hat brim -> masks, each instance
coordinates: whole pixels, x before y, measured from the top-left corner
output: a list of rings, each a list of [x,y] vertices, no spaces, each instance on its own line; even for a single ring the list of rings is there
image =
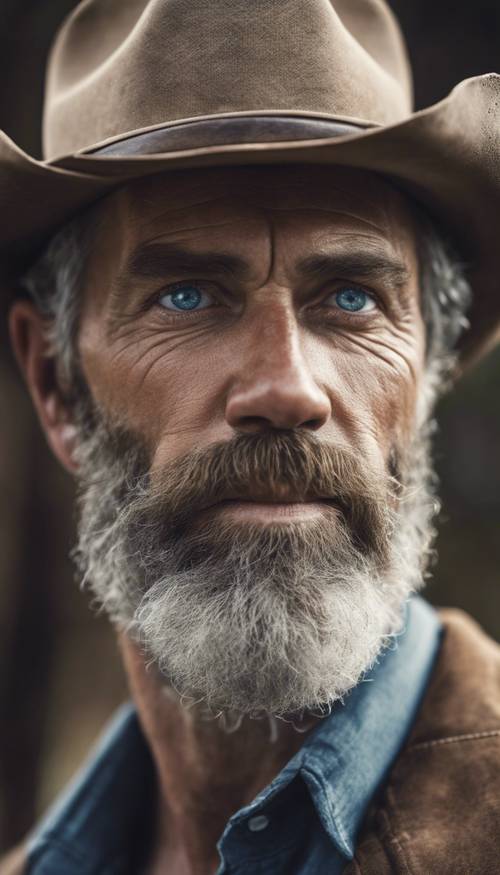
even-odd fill
[[[4,133],[0,133],[0,206],[4,219],[0,233],[0,257],[5,277],[13,278],[28,266],[47,239],[73,215],[129,180],[165,171],[207,167],[270,164],[309,164],[347,166],[386,175],[432,214],[457,242],[475,295],[469,316],[472,327],[464,336],[459,349],[462,366],[470,365],[498,340],[500,325],[500,249],[499,234],[500,198],[500,75],[490,74],[463,81],[442,101],[397,124],[386,127],[358,128],[355,133],[310,139],[250,142],[197,146],[153,154],[120,155],[118,150],[104,148],[121,138],[97,145],[80,153],[50,162],[37,161],[18,148]],[[123,135],[129,138],[154,128]]]

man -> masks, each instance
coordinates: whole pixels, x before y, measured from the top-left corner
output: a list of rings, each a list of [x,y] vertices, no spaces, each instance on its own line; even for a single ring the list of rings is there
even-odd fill
[[[211,0],[85,0],[63,25],[51,54],[44,121],[46,162],[34,162],[2,134],[3,256],[7,275],[19,291],[9,313],[12,342],[49,444],[80,485],[79,539],[75,556],[84,581],[116,627],[135,705],[122,710],[82,774],[2,871],[41,873],[378,873],[499,873],[499,651],[470,618],[455,611],[435,612],[420,596],[430,554],[436,505],[429,451],[432,408],[453,374],[492,343],[498,326],[499,77],[492,75],[466,81],[440,104],[413,116],[407,58],[397,24],[380,0]]]

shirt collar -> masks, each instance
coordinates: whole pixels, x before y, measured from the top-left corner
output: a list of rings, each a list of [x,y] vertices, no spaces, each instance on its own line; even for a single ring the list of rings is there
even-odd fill
[[[421,598],[415,597],[407,604],[404,628],[366,676],[352,691],[343,704],[338,704],[331,716],[306,743],[302,751],[301,772],[308,786],[319,816],[327,832],[339,850],[349,858],[353,857],[357,833],[368,804],[386,777],[388,771],[409,733],[426,686],[439,644],[441,624],[435,611]]]
[[[376,663],[345,699],[334,706],[331,713],[307,737],[302,747],[279,774],[250,804],[241,809],[230,819],[219,844],[220,850],[233,826],[261,812],[275,796],[286,788],[300,774],[308,788],[318,816],[330,838],[340,853],[349,860],[353,858],[357,833],[369,802],[381,784],[409,732],[424,692],[440,641],[441,623],[435,610],[419,596],[413,596],[406,605],[404,623],[401,631],[391,639],[391,644],[380,653]]]
[[[337,850],[350,860],[353,856],[357,832],[369,801],[383,781],[411,726],[426,685],[438,647],[441,627],[436,612],[422,599],[416,595],[407,603],[403,630],[380,655],[374,666],[344,700],[334,706],[331,713],[307,737],[302,747],[279,774],[253,801],[230,818],[219,844],[220,850],[234,826],[263,810],[273,797],[284,791],[299,774],[304,780],[321,823]],[[120,860],[130,858],[131,839],[143,835],[151,818],[154,781],[154,768],[133,707],[125,705],[116,716],[90,761],[33,835],[27,848],[31,864],[43,858],[44,871],[83,875],[99,871],[104,862],[119,867]],[[29,872],[37,873],[35,865]]]

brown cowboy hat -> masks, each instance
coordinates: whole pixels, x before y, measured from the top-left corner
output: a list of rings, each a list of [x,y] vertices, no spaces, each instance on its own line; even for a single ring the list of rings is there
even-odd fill
[[[49,61],[43,128],[45,160],[37,162],[0,131],[0,208],[4,220],[0,234],[0,259],[10,283],[29,266],[51,234],[75,213],[131,179],[168,170],[195,167],[289,163],[351,166],[383,174],[424,206],[457,241],[475,294],[470,329],[462,341],[461,360],[468,363],[495,342],[500,321],[500,75],[490,74],[462,81],[443,102],[413,114],[411,74],[401,31],[384,0],[83,0],[64,22],[56,38]]]

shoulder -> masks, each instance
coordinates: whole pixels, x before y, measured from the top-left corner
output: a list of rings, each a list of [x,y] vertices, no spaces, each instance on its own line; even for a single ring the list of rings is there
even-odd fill
[[[443,628],[441,646],[433,669],[429,684],[409,741],[410,746],[447,742],[451,744],[452,739],[485,733],[500,734],[500,645],[487,635],[473,618],[459,609],[438,609]]]
[[[500,856],[500,656],[500,646],[487,635],[470,616],[457,609],[441,609],[439,613],[443,626],[441,646],[425,693],[408,739],[394,765],[373,809],[374,817],[359,850],[359,861],[366,859],[363,849],[377,843],[390,868],[380,867],[379,872],[392,871],[424,875],[436,871],[443,875],[466,875],[480,871],[482,875],[496,875]],[[363,864],[360,871],[371,872],[370,868]]]

